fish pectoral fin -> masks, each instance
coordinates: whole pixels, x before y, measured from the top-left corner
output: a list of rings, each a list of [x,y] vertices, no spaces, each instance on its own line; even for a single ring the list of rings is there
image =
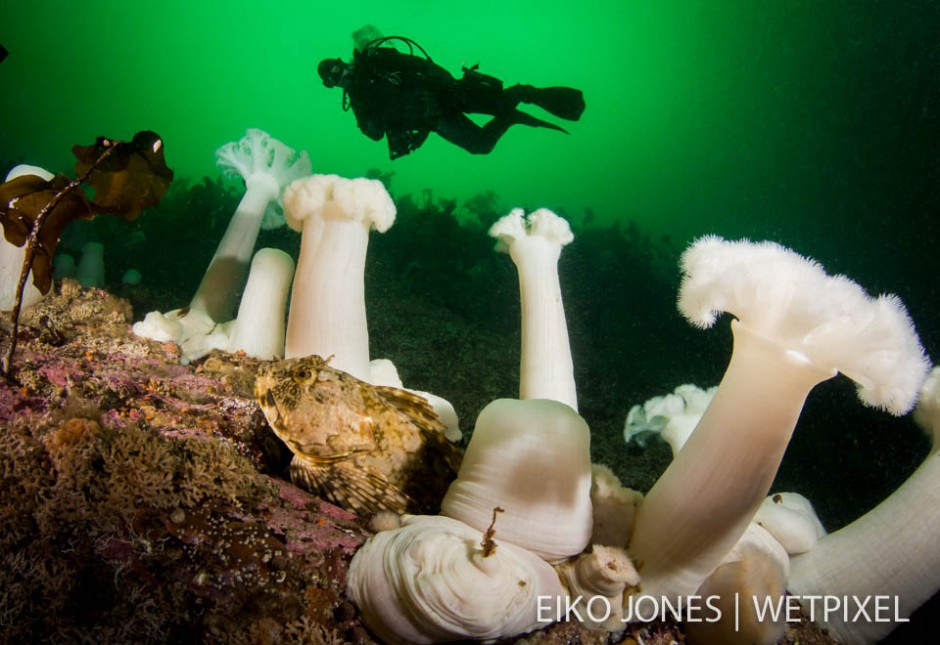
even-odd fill
[[[443,457],[445,464],[456,473],[459,469],[463,456],[461,448],[446,438],[444,424],[426,399],[418,394],[403,389],[387,386],[376,386],[376,391],[391,404],[397,407],[407,414],[422,434],[426,443],[430,448],[432,453]]]
[[[291,477],[294,482],[343,508],[356,512],[368,512],[389,511],[400,514],[405,512],[408,507],[413,505],[411,498],[389,482],[385,476],[371,468],[356,466],[349,462],[340,462],[328,465],[315,465],[295,456],[291,464]]]
[[[427,400],[419,395],[403,389],[389,386],[376,386],[374,390],[389,403],[403,411],[421,430],[429,432],[438,432],[443,436],[445,426]]]
[[[326,485],[329,481],[329,468],[317,465],[309,462],[295,455],[290,464],[290,474],[292,482],[313,493],[322,496],[327,496],[327,490]]]

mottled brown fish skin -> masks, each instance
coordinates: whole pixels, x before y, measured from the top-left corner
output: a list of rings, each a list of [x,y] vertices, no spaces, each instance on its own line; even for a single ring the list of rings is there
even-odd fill
[[[270,426],[295,455],[291,465],[291,477],[294,482],[350,510],[361,512],[436,513],[448,485],[454,478],[462,456],[460,449],[445,438],[443,425],[425,399],[403,389],[371,385],[331,366],[319,355],[266,363],[261,366],[255,382],[255,395]]]

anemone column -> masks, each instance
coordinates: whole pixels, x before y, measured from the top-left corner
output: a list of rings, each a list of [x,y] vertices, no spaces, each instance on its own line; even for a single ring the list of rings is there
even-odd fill
[[[574,239],[567,221],[547,209],[538,209],[525,218],[522,209],[514,209],[491,227],[490,235],[500,240],[497,249],[509,253],[518,270],[521,307],[522,339],[519,398],[524,399],[550,399],[565,403],[577,411],[577,394],[570,346],[557,266],[562,247]]]
[[[904,306],[894,296],[869,297],[859,286],[842,276],[829,277],[818,264],[774,243],[728,242],[717,237],[705,237],[683,253],[679,309],[694,326],[710,327],[722,311],[738,317],[733,326],[735,345],[730,365],[711,403],[685,445],[639,506],[630,547],[631,556],[642,563],[643,592],[676,597],[694,592],[743,533],[770,487],[809,390],[817,383],[841,371],[856,382],[861,401],[899,415],[911,409],[927,370],[927,362]]]
[[[370,229],[385,231],[393,224],[396,212],[393,202],[381,182],[367,179],[347,179],[332,175],[315,175],[291,184],[284,192],[285,213],[289,226],[302,232],[301,249],[293,286],[288,322],[285,354],[287,358],[318,355],[324,358],[332,357],[331,366],[371,383],[369,344],[364,291],[364,269]]]
[[[793,558],[789,590],[797,595],[846,596],[862,599],[880,597],[890,606],[891,621],[845,621],[841,612],[833,612],[825,619],[820,619],[840,640],[861,645],[878,642],[898,625],[894,621],[895,601],[899,619],[906,619],[923,603],[940,589],[940,368],[934,368],[923,389],[913,418],[931,435],[932,447],[924,461],[905,483],[883,502],[854,522],[820,539],[815,548]]]

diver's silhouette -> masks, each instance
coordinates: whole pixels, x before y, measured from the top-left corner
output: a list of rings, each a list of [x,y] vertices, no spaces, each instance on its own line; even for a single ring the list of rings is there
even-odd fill
[[[585,108],[581,90],[565,87],[536,88],[530,85],[515,85],[506,89],[499,79],[478,72],[476,66],[463,69],[463,76],[459,80],[434,62],[421,47],[409,39],[397,36],[376,39],[355,52],[352,63],[347,63],[338,58],[321,60],[318,71],[326,87],[341,87],[344,91],[343,107],[354,111],[359,129],[376,142],[386,136],[391,160],[406,155],[421,147],[430,132],[435,132],[446,140],[474,154],[488,154],[499,139],[512,125],[519,124],[565,131],[560,127],[516,109],[519,103],[532,103],[563,119],[578,120]],[[493,119],[480,127],[466,113],[492,115]],[[386,45],[390,40],[408,43],[409,54]],[[416,46],[424,56],[413,54]]]

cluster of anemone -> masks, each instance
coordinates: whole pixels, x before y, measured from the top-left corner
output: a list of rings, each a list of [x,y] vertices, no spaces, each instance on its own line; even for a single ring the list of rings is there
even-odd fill
[[[807,499],[789,492],[767,496],[807,396],[814,386],[840,372],[855,381],[862,403],[899,415],[911,411],[930,367],[903,304],[894,296],[871,297],[849,278],[829,275],[816,263],[774,243],[731,242],[713,236],[700,239],[683,254],[679,309],[694,326],[709,327],[721,313],[733,314],[734,351],[721,384],[707,392],[687,385],[631,414],[634,430],[643,431],[648,419],[669,433],[675,460],[645,496],[623,488],[610,472],[589,463],[590,432],[580,417],[556,264],[562,247],[572,239],[566,222],[543,208],[526,218],[516,209],[490,229],[519,270],[523,334],[519,400],[496,400],[481,412],[457,478],[445,492],[440,518],[406,517],[403,526],[381,532],[358,553],[350,567],[349,594],[360,606],[365,623],[388,642],[442,642],[459,638],[489,639],[513,636],[538,627],[539,605],[519,591],[509,600],[501,596],[514,579],[536,587],[545,599],[602,596],[613,612],[587,624],[622,631],[622,604],[633,594],[651,595],[681,607],[683,597],[712,596],[725,620],[687,624],[690,643],[774,643],[782,637],[785,623],[744,606],[736,616],[736,597],[778,600],[789,591],[806,596],[896,594],[903,619],[940,587],[938,552],[930,535],[902,529],[904,521],[936,524],[931,485],[937,466],[933,455],[892,498],[850,526],[828,536]],[[826,625],[848,642],[875,642],[894,626],[886,623],[845,623],[827,615]],[[936,434],[940,371],[925,385],[917,418]],[[496,589],[497,610],[478,589]],[[547,574],[546,564],[554,567],[562,592]],[[504,547],[504,558],[487,561]]]
[[[577,394],[557,263],[563,247],[574,239],[566,220],[543,208],[528,215],[518,208],[494,224],[490,232],[518,268],[522,333],[519,398],[494,400],[480,413],[458,477],[443,496],[441,516],[408,516],[369,540],[351,563],[348,591],[368,627],[388,642],[428,643],[467,638],[485,640],[511,637],[539,627],[538,599],[597,594],[618,610],[631,594],[641,593],[673,600],[695,594],[715,595],[725,602],[735,593],[778,598],[788,591],[802,595],[896,594],[905,617],[940,587],[940,553],[931,540],[940,527],[936,490],[937,452],[889,499],[848,527],[827,535],[803,498],[768,493],[809,391],[840,372],[855,382],[861,402],[900,415],[912,410],[924,386],[918,418],[935,436],[940,432],[939,373],[927,380],[929,365],[903,304],[894,296],[870,297],[860,286],[777,244],[701,238],[683,254],[679,310],[695,327],[711,327],[723,312],[733,315],[734,350],[721,383],[710,392],[682,389],[630,415],[633,430],[666,429],[675,454],[672,463],[645,496],[623,488],[610,472],[590,464],[590,430],[577,411]],[[321,354],[335,367],[373,384],[402,386],[392,363],[370,358],[364,291],[364,269],[370,231],[384,232],[395,222],[395,205],[379,181],[312,174],[308,158],[259,131],[250,130],[244,139],[219,149],[220,164],[245,178],[246,192],[190,305],[167,313],[153,312],[134,328],[138,334],[179,343],[190,361],[213,349],[242,350],[264,359]],[[727,625],[689,626],[689,639],[697,643],[774,642],[783,626],[751,615],[737,632]],[[280,251],[253,248],[265,220],[285,222],[302,234],[298,263]],[[835,617],[827,626],[850,642],[874,642],[891,628],[883,623],[843,624]],[[448,425],[451,438],[459,437],[458,422],[449,403],[424,393]],[[624,626],[615,618],[591,625],[615,631]],[[906,531],[904,525],[917,523],[923,530]]]
[[[707,393],[684,386],[631,411],[627,421],[627,438],[661,430],[673,448],[674,460],[639,505],[636,524],[629,537],[630,555],[643,562],[643,592],[675,598],[690,594],[780,597],[787,591],[801,596],[860,597],[894,593],[899,599],[899,616],[904,618],[940,587],[940,579],[919,566],[940,557],[923,539],[904,539],[888,525],[910,512],[924,515],[923,474],[934,460],[929,458],[900,490],[869,514],[832,535],[826,535],[808,500],[790,493],[767,495],[806,398],[813,386],[841,372],[855,381],[861,402],[897,415],[909,413],[920,394],[919,418],[936,405],[929,378],[922,391],[929,365],[902,303],[894,296],[869,297],[858,285],[843,276],[830,276],[817,264],[773,243],[732,242],[706,236],[683,255],[679,308],[694,326],[710,327],[722,311],[733,314],[734,352],[720,385]],[[689,625],[692,642],[774,642],[782,636],[784,624],[751,616],[750,624],[732,634],[727,625]],[[823,621],[835,635],[852,643],[875,642],[891,630],[893,623],[840,620],[835,611]],[[887,560],[884,567],[870,566]]]
[[[224,145],[216,152],[218,164],[228,173],[240,176],[244,180],[246,189],[189,304],[165,313],[153,311],[133,327],[136,334],[159,341],[173,341],[180,345],[184,362],[206,356],[212,349],[241,350],[260,358],[270,359],[283,354],[283,317],[293,271],[293,261],[286,253],[273,249],[262,249],[255,253],[255,246],[260,229],[283,226],[284,218],[280,206],[280,193],[291,180],[310,175],[311,167],[307,152],[297,152],[261,130],[251,128],[241,140]],[[241,295],[240,319],[233,317]]]

